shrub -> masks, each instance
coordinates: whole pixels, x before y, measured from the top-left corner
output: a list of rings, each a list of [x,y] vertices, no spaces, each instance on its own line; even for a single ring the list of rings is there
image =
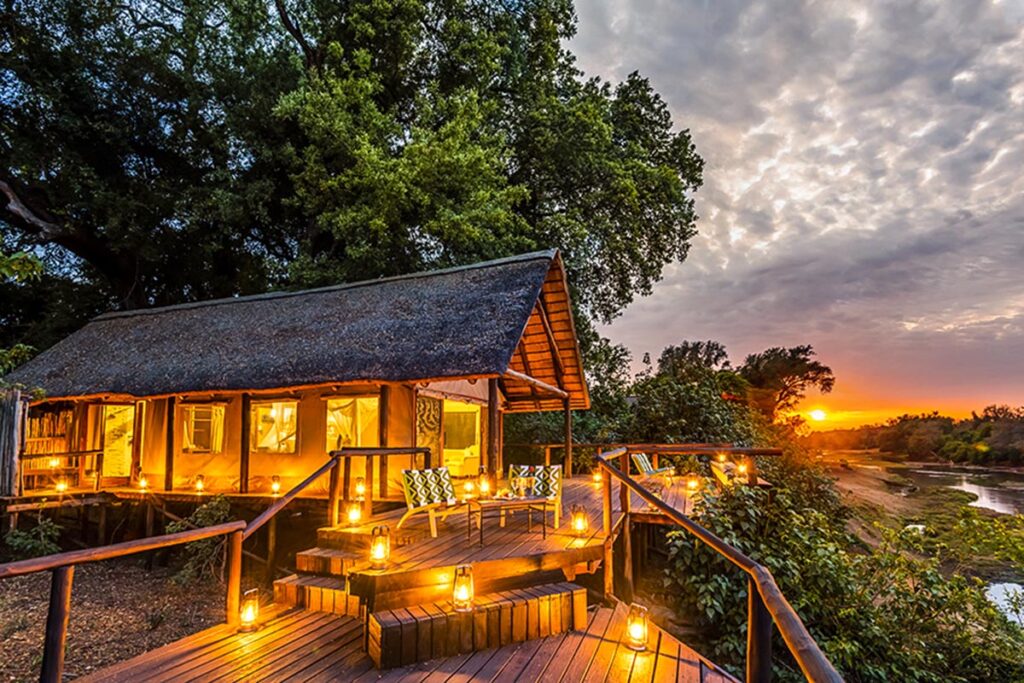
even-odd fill
[[[4,538],[6,544],[11,550],[14,556],[21,559],[30,558],[57,553],[61,550],[58,541],[63,528],[48,517],[43,517],[41,510],[37,516],[37,525],[30,530],[25,531],[18,529],[14,529],[8,532]]]
[[[181,567],[173,577],[174,581],[181,584],[187,584],[205,577],[221,578],[223,565],[225,538],[219,537],[192,542],[184,546],[183,551],[184,560]],[[214,526],[231,520],[230,502],[222,495],[217,495],[208,502],[200,506],[186,519],[168,524],[167,531],[171,533],[183,531],[193,528]]]

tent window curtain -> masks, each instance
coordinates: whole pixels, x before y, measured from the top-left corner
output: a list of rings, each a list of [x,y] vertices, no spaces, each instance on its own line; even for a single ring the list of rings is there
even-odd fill
[[[327,400],[326,450],[330,451],[347,447],[376,447],[379,442],[379,398],[375,396],[331,399]]]
[[[225,407],[221,405],[182,405],[180,409],[182,418],[182,452],[189,453],[208,453],[217,454],[223,452]]]
[[[269,402],[252,403],[251,410],[250,442],[252,451],[264,453],[295,454],[297,445],[297,419],[298,401],[273,401]]]

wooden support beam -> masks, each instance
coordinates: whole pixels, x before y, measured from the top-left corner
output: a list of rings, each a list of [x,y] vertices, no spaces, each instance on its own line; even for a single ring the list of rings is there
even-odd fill
[[[379,446],[387,448],[389,444],[388,434],[389,412],[391,389],[388,385],[382,385],[380,389],[379,412],[380,423],[379,428]],[[380,498],[385,499],[388,495],[388,457],[385,453],[380,456]],[[372,498],[372,490],[368,488],[367,493],[368,500]],[[371,463],[367,462],[368,468]]]
[[[374,479],[373,456],[365,457],[365,492],[362,503],[362,511],[363,519],[368,521],[372,516],[372,498],[374,487]]]
[[[603,577],[604,597],[607,602],[614,602],[614,569],[613,564],[614,560],[613,549],[613,539],[609,536],[604,542],[603,549],[604,553],[603,558]]]
[[[176,416],[176,400],[174,396],[171,396],[166,399],[166,424],[165,447],[165,465],[164,490],[169,491],[173,490],[174,475],[174,467],[175,447],[174,432]]]
[[[630,493],[624,481],[620,481],[620,509],[623,514],[628,514],[630,511]],[[629,453],[623,452],[620,456],[620,461],[619,466],[621,471],[628,475],[629,473]]]
[[[540,298],[537,305],[542,324],[548,341],[555,368],[556,381],[559,387],[564,389],[564,381],[565,369],[557,342],[554,336],[543,298]]]
[[[559,388],[537,379],[511,369],[507,369],[504,374],[505,377],[521,381],[527,384],[535,387],[555,397],[563,399],[568,398],[570,394]]]
[[[487,427],[487,456],[486,465],[488,472],[500,477],[500,465],[499,461],[500,437],[499,415],[500,403],[500,395],[497,378],[489,378],[488,384]]]
[[[564,422],[564,457],[563,464],[564,476],[569,479],[572,475],[573,469],[573,450],[572,435],[573,431],[572,418],[572,412],[569,398],[563,399]]]
[[[328,525],[334,527],[338,525],[339,521],[339,470],[337,464],[330,470],[329,479],[329,491]],[[350,460],[345,458],[345,494],[344,499],[346,503],[348,499],[347,492],[347,484],[348,486]]]
[[[625,587],[625,593],[624,597],[626,602],[632,602],[634,594],[634,559],[632,549],[633,526],[629,515],[627,513],[621,536],[623,544],[623,576]]]
[[[239,469],[239,493],[249,493],[250,464],[251,422],[251,395],[247,393],[243,393],[241,399],[241,435]]]
[[[271,585],[275,578],[276,563],[277,555],[277,518],[275,515],[268,524],[266,570],[266,582]]]
[[[239,623],[240,617],[242,558],[243,530],[230,532],[227,545],[227,564],[228,568],[227,579],[226,612],[226,621],[229,626],[235,626]]]
[[[63,675],[66,639],[70,613],[74,566],[61,566],[52,570],[51,588],[44,644],[42,668],[40,678],[41,683],[60,683]]]
[[[773,625],[772,617],[764,603],[756,585],[752,580],[748,580],[748,623],[746,659],[746,683],[770,683],[772,674],[771,640]]]

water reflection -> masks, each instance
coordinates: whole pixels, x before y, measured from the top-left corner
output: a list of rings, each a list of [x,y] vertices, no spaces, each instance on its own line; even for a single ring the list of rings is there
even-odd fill
[[[988,470],[977,471],[941,466],[929,466],[912,469],[893,470],[899,474],[911,479],[917,486],[943,486],[972,493],[978,498],[969,505],[1007,514],[1024,512],[1024,488],[1005,487],[1005,483],[1024,487],[1024,475],[1013,473]]]

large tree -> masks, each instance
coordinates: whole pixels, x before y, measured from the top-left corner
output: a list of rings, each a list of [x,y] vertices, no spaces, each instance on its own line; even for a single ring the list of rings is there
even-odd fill
[[[45,277],[27,285],[4,285],[0,314],[27,340],[43,345],[62,331],[32,327],[42,307],[65,328],[106,307],[137,307],[291,286],[356,279],[460,263],[536,248],[560,247],[564,254],[583,315],[608,320],[658,279],[666,262],[685,258],[696,220],[691,196],[701,182],[702,163],[687,132],[674,129],[667,107],[645,78],[634,74],[618,85],[584,77],[563,45],[576,26],[571,3],[564,0],[497,2],[490,0],[198,0],[184,4],[134,0],[8,0],[0,13],[0,236],[8,249],[33,249],[46,263]]]
[[[829,393],[834,386],[835,378],[829,367],[814,359],[815,353],[810,344],[787,348],[775,347],[747,356],[744,363],[738,370],[739,374],[750,386],[748,400],[768,416],[773,417],[779,412],[793,409],[804,397],[809,389],[815,388],[822,393]]]

